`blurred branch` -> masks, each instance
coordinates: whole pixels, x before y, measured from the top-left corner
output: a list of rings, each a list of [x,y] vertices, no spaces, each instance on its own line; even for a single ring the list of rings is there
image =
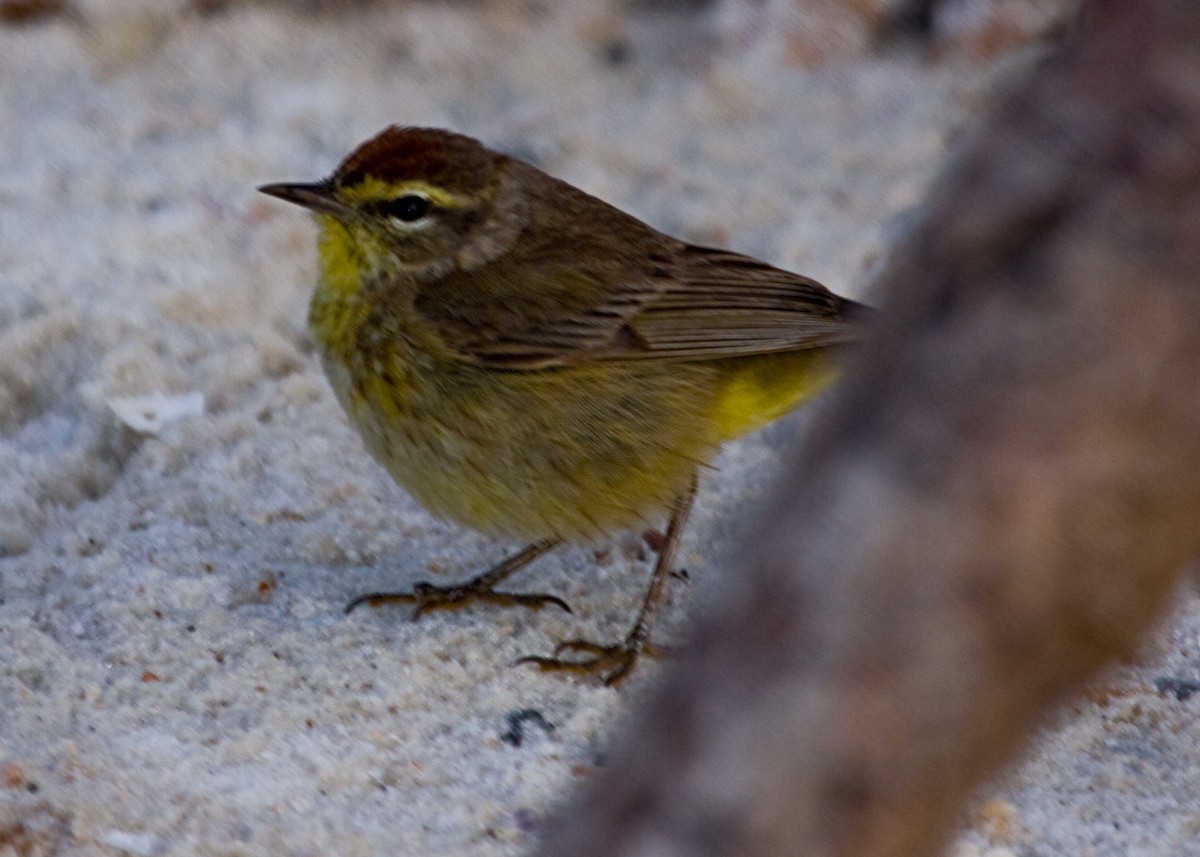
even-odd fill
[[[547,833],[541,854],[579,856],[931,855],[944,843],[967,792],[1014,754],[1047,711],[1112,658],[1128,651],[1170,598],[1184,561],[1200,547],[1200,18],[1191,0],[1101,0],[1074,41],[996,109],[933,202],[923,226],[882,279],[885,317],[792,466],[790,480],[743,560],[734,593],[698,625],[690,644],[614,757],[614,764]]]

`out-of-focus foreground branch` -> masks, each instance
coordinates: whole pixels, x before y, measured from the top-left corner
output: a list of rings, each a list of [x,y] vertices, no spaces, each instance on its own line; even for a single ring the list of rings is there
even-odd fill
[[[848,855],[933,855],[946,840],[968,791],[1010,757],[1047,711],[1114,656],[1127,652],[1169,599],[1184,562],[1200,548],[1200,19],[1191,0],[1106,0],[1094,4],[1086,29],[995,111],[941,190],[922,227],[883,278],[884,317],[798,457],[772,513],[734,572],[743,576],[734,593],[698,625],[691,642],[614,756],[613,766],[548,830],[540,853],[557,857]]]

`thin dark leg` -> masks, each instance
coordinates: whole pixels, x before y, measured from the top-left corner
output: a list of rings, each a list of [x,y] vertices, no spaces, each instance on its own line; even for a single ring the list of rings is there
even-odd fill
[[[560,539],[547,539],[532,544],[481,574],[464,583],[440,588],[425,581],[416,583],[410,592],[383,592],[369,593],[355,598],[344,608],[347,614],[364,603],[373,607],[396,603],[415,604],[412,619],[419,619],[424,612],[437,609],[459,609],[474,601],[482,601],[503,606],[521,606],[538,609],[550,604],[560,607],[570,613],[570,608],[564,601],[556,596],[538,593],[517,593],[497,591],[494,587],[519,570],[562,543]]]
[[[517,663],[532,663],[544,670],[562,670],[597,674],[606,685],[615,685],[628,676],[640,655],[656,656],[662,652],[649,641],[650,624],[661,602],[665,583],[673,569],[673,563],[696,493],[696,479],[694,475],[687,491],[676,499],[667,530],[665,543],[657,558],[649,586],[633,627],[622,642],[611,645],[604,645],[581,639],[569,640],[557,645],[553,657],[530,656],[522,658]],[[568,652],[584,655],[580,660],[565,659],[559,656]]]

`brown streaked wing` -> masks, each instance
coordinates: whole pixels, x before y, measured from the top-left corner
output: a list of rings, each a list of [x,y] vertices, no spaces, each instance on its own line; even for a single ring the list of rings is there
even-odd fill
[[[859,305],[835,295],[812,279],[778,269],[752,258],[727,251],[679,244],[675,253],[644,259],[644,263],[628,270],[623,282],[597,304],[562,313],[556,318],[541,318],[526,328],[472,341],[465,350],[473,360],[502,369],[534,369],[595,362],[653,359],[682,361],[757,354],[834,345],[855,338],[858,328],[850,317]]]
[[[776,268],[747,256],[724,250],[687,246],[683,249],[674,283],[645,304],[641,312],[627,321],[635,333],[650,345],[650,353],[658,358],[683,359],[747,355],[825,346],[847,341],[857,335],[858,326],[850,319],[853,303],[842,299],[812,279]]]

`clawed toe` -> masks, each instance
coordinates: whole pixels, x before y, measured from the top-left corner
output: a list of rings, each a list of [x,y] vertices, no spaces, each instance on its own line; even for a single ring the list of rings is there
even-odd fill
[[[560,608],[569,614],[573,613],[567,602],[557,596],[540,593],[514,593],[490,590],[476,594],[476,598],[500,606],[520,606],[535,610],[552,605]]]
[[[412,619],[415,621],[428,611],[443,609],[458,609],[478,600],[501,606],[521,606],[537,610],[548,605],[558,606],[568,613],[572,612],[568,604],[556,596],[540,593],[516,593],[499,591],[494,588],[510,576],[560,544],[559,539],[546,539],[531,544],[485,572],[459,585],[442,587],[425,582],[416,583],[410,592],[369,593],[355,598],[346,605],[344,612],[349,613],[364,604],[374,607],[390,604],[414,604]]]
[[[642,655],[658,659],[668,652],[665,648],[650,643],[642,634],[636,632],[631,634],[621,643],[605,645],[582,639],[567,640],[557,645],[552,657],[528,656],[518,659],[517,664],[530,663],[545,671],[563,671],[595,675],[607,686],[615,686],[627,677]],[[561,657],[570,653],[583,656],[578,658]]]
[[[355,598],[346,605],[344,612],[348,614],[363,604],[376,608],[386,604],[413,604],[414,608],[411,618],[415,621],[427,612],[434,610],[463,608],[476,600],[505,607],[520,606],[535,610],[551,605],[559,607],[568,613],[572,613],[570,606],[562,599],[556,596],[542,593],[516,593],[468,586],[448,587],[438,587],[426,582],[416,583],[411,592],[369,593]]]

